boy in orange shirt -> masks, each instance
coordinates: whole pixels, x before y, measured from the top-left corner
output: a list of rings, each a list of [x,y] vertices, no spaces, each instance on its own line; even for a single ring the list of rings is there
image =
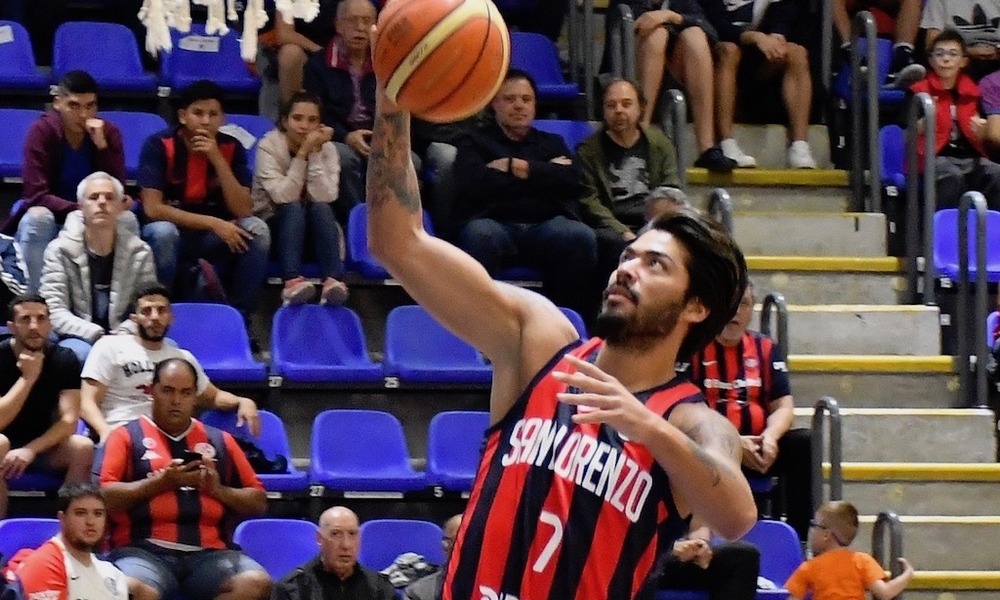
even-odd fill
[[[790,593],[789,600],[801,600],[811,592],[813,600],[864,600],[868,590],[879,600],[890,600],[900,594],[906,587],[913,575],[913,568],[905,558],[899,558],[904,572],[887,581],[885,571],[870,555],[847,548],[856,536],[858,527],[858,511],[853,505],[845,501],[831,501],[820,506],[811,525],[809,538],[814,557],[801,565],[786,582],[785,587]]]

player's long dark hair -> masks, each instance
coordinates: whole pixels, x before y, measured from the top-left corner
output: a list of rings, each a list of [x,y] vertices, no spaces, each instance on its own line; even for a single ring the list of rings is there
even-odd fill
[[[715,337],[732,318],[738,307],[748,282],[747,266],[742,252],[729,234],[715,221],[692,210],[684,209],[656,217],[644,227],[642,231],[657,230],[668,232],[684,245],[688,252],[685,266],[689,274],[689,286],[684,300],[698,298],[709,313],[705,320],[691,326],[680,347],[678,357],[682,359],[696,353]]]

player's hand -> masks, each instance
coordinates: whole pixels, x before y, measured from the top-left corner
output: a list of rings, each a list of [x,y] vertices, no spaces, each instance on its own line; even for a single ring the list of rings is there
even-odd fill
[[[24,474],[29,465],[36,459],[37,455],[34,451],[26,447],[22,447],[8,452],[0,462],[0,477],[7,480],[13,479],[19,477]]]
[[[366,129],[357,129],[347,134],[345,138],[345,143],[360,155],[367,158],[371,150],[368,141],[373,131]]]
[[[105,134],[104,121],[98,118],[90,118],[86,120],[85,125],[86,131],[97,148],[101,150],[107,148],[107,142]]]
[[[242,427],[245,423],[249,432],[253,437],[258,437],[260,433],[260,418],[257,405],[252,399],[244,397],[237,397],[238,401],[236,427]]]
[[[558,371],[553,372],[553,377],[572,388],[578,388],[579,393],[565,392],[557,394],[557,400],[578,407],[577,412],[572,418],[576,424],[601,423],[611,426],[621,435],[639,443],[644,443],[647,432],[653,429],[652,422],[661,418],[649,410],[615,378],[594,365],[568,354],[565,359],[577,371],[573,373]]]
[[[44,362],[44,353],[39,351],[35,352],[26,350],[19,353],[16,364],[22,375],[28,382],[33,383],[37,381]]]
[[[195,133],[190,140],[190,147],[191,151],[204,156],[214,163],[217,159],[222,159],[215,137],[210,135],[207,130],[199,129]]]
[[[252,234],[241,228],[233,222],[219,219],[213,224],[212,232],[222,240],[232,252],[241,253],[247,252],[248,244],[252,239]]]

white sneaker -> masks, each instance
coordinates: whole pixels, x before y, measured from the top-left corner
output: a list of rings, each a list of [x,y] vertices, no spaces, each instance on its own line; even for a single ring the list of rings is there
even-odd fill
[[[808,142],[803,140],[796,140],[790,145],[787,152],[787,163],[789,168],[794,169],[817,169],[817,164],[811,152]]]
[[[736,161],[738,168],[751,168],[756,167],[757,163],[754,157],[744,153],[737,143],[735,139],[730,138],[721,141],[719,145],[723,153],[726,157]]]

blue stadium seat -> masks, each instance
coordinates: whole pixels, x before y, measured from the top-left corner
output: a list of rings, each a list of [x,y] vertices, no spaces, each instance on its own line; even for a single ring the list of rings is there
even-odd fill
[[[121,131],[123,138],[126,174],[129,179],[136,179],[138,175],[141,150],[147,138],[168,128],[168,123],[157,114],[133,111],[101,111],[101,117],[115,124]]]
[[[274,460],[277,455],[287,459],[287,470],[282,474],[257,474],[268,492],[302,492],[308,488],[308,474],[293,467],[291,449],[283,421],[274,413],[264,410],[259,411],[261,426],[260,437],[252,437],[245,424],[238,428],[236,424],[236,411],[225,412],[216,410],[207,410],[198,417],[204,423],[228,432],[240,438],[249,440],[262,450],[267,459]]]
[[[986,340],[988,348],[992,348],[995,343],[994,331],[996,330],[998,324],[1000,324],[1000,312],[994,311],[987,316],[986,327]]]
[[[489,413],[485,411],[445,411],[434,416],[429,425],[427,441],[427,476],[428,484],[439,485],[448,490],[463,492],[471,491],[480,461],[484,434],[489,425],[490,419]]]
[[[426,485],[425,475],[412,468],[402,425],[396,417],[386,412],[367,410],[325,410],[314,419],[311,435],[311,456],[309,476],[311,483],[323,485],[330,490],[366,492],[405,492],[423,489]]]
[[[655,592],[655,600],[709,600],[709,595],[707,591],[699,590],[665,589]]]
[[[367,279],[381,280],[390,279],[391,276],[382,265],[378,263],[368,250],[367,243],[367,204],[361,203],[351,209],[348,218],[348,225],[346,235],[347,254],[346,267]],[[435,235],[434,229],[429,216],[426,211],[422,211],[424,229],[431,235]]]
[[[317,525],[309,521],[293,519],[271,518],[259,518],[242,521],[236,528],[233,535],[233,542],[241,548],[245,554],[260,564],[273,579],[277,581],[287,575],[297,567],[310,560],[318,554],[317,536],[318,530]]]
[[[223,132],[237,138],[243,145],[247,152],[248,165],[252,172],[255,168],[255,157],[258,144],[261,138],[276,127],[272,121],[262,116],[250,114],[226,114],[227,123],[219,129]]]
[[[15,21],[0,20],[0,69],[0,93],[48,93],[49,79],[37,69],[34,55],[29,34],[21,24]]]
[[[741,539],[757,546],[760,551],[760,575],[782,587],[791,575],[803,561],[802,547],[799,539],[793,528],[782,521],[766,520],[759,520],[751,530]],[[757,590],[756,600],[781,600],[788,597],[788,591],[782,588],[773,590]]]
[[[558,134],[563,138],[570,152],[575,154],[580,143],[595,133],[595,130],[589,122],[585,121],[554,119],[536,119],[533,124],[535,128],[541,131]]]
[[[103,22],[72,21],[61,24],[56,30],[53,50],[52,79],[57,83],[66,72],[79,69],[84,70],[91,74],[99,85],[102,95],[111,92],[146,93],[155,94],[158,86],[156,76],[143,70],[138,47],[134,34],[125,25]]]
[[[880,129],[879,137],[882,165],[882,186],[894,186],[901,192],[906,189],[906,131],[897,125],[888,125]]]
[[[560,311],[567,317],[577,331],[582,340],[587,340],[589,336],[586,326],[580,314],[572,309],[564,307],[560,307]]]
[[[180,347],[188,350],[198,359],[209,378],[222,382],[264,382],[267,378],[267,366],[253,359],[249,338],[243,318],[236,309],[229,305],[208,303],[173,303],[172,308],[174,319],[168,334]]]
[[[55,535],[59,533],[60,525],[58,520],[54,518],[40,518],[21,517],[0,520],[0,552],[9,560],[17,551],[23,548],[36,548]]]
[[[403,519],[375,519],[364,522],[360,528],[360,544],[357,561],[363,566],[376,571],[380,571],[390,566],[400,554],[411,552],[421,555],[428,564],[443,565],[445,558],[442,545],[443,530],[436,524],[428,521]]]
[[[876,45],[877,74],[876,79],[880,85],[884,85],[890,72],[893,54],[893,42],[887,39],[877,38]],[[850,104],[852,97],[850,79],[851,71],[849,62],[845,62],[841,66],[834,80],[832,90],[834,94]],[[884,106],[899,106],[906,100],[906,91],[892,88],[881,87],[879,91],[879,105]],[[868,45],[866,39],[860,39],[858,43],[863,57],[868,58]]]
[[[41,115],[41,111],[28,109],[8,108],[0,108],[0,121],[3,125],[0,129],[0,178],[18,178],[22,177],[24,140],[30,127]]]
[[[62,486],[64,481],[62,477],[40,472],[27,472],[20,477],[8,481],[9,490],[16,492],[38,492],[51,493],[55,492]]]
[[[160,53],[160,84],[178,90],[199,80],[207,79],[213,81],[229,94],[239,94],[248,95],[257,93],[261,84],[260,79],[250,71],[240,55],[240,42],[237,31],[232,29],[224,36],[206,34],[204,24],[193,24],[187,34],[171,28],[173,47],[171,51]]]
[[[557,47],[549,38],[537,33],[515,31],[510,33],[511,41],[511,53],[510,66],[528,72],[534,79],[538,88],[538,100],[550,102],[572,102],[580,95],[580,87],[575,83],[566,81],[562,72]]]
[[[371,361],[359,317],[348,308],[313,305],[283,306],[274,315],[272,327],[272,371],[292,382],[338,383],[380,382],[384,376],[382,365]]]
[[[394,307],[389,313],[386,320],[384,365],[387,375],[399,377],[402,382],[423,383],[489,383],[492,379],[492,367],[484,362],[476,349],[447,330],[419,305]]]
[[[958,232],[958,209],[942,209],[935,213],[934,222],[933,268],[936,274],[957,281],[959,273]],[[993,283],[1000,281],[1000,212],[988,210],[986,214],[987,281]],[[969,276],[971,281],[977,281],[975,229],[973,225],[974,212],[970,211],[968,215],[969,247]]]

